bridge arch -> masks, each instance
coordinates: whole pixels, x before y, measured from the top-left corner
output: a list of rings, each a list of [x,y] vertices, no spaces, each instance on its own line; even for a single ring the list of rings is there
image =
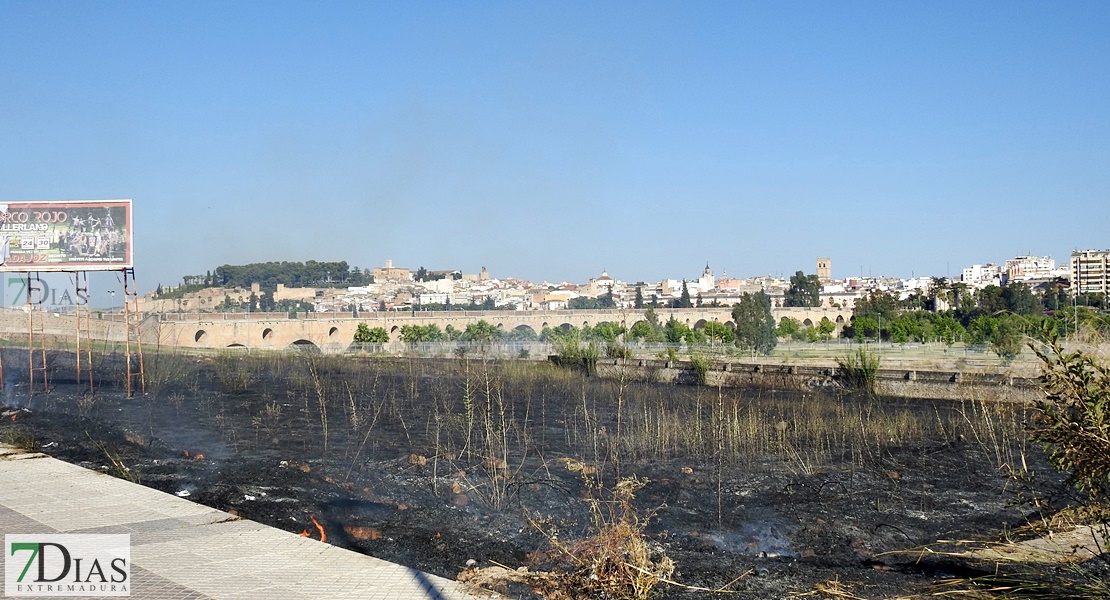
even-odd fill
[[[271,340],[274,332],[272,328],[265,328],[262,333],[262,339],[265,341]]]
[[[813,322],[810,318],[806,318],[802,323],[805,327],[811,327],[813,326]]]
[[[693,329],[697,330],[701,330],[704,329],[707,323],[706,319],[700,319],[694,324]]]
[[[310,340],[304,339],[304,338],[293,341],[289,346],[294,349],[312,353],[320,353],[321,351],[320,347],[315,343]]]
[[[328,333],[328,337],[333,337],[338,333],[339,329],[338,327],[333,326],[329,329]]]
[[[203,343],[208,336],[207,332],[203,329],[198,329],[195,333],[194,338],[195,343]]]

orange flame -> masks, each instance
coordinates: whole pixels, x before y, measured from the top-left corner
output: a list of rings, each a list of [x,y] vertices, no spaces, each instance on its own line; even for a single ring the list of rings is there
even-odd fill
[[[310,537],[310,535],[306,528],[298,535],[301,537]]]
[[[184,453],[185,457],[188,458],[190,457],[190,455],[189,451],[185,450]]]
[[[14,414],[12,415],[11,416],[11,420],[14,422],[16,419],[18,415],[19,414]]]
[[[203,454],[196,454],[195,457],[196,460],[203,460],[205,459],[205,455]]]
[[[320,541],[327,543],[327,538],[326,533],[323,527],[316,519],[314,515],[310,515],[310,519],[315,526],[319,532],[321,537]]]

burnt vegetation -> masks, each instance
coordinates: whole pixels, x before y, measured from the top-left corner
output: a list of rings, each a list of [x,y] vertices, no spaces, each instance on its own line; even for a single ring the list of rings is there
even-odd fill
[[[954,561],[961,540],[991,538],[1021,530],[1066,508],[1086,505],[1047,460],[1061,461],[1049,435],[1049,456],[1024,430],[1046,411],[996,397],[960,402],[881,398],[869,393],[825,394],[670,385],[626,377],[604,380],[546,363],[494,361],[468,354],[455,359],[404,359],[298,354],[231,353],[205,356],[150,352],[147,396],[130,399],[108,384],[89,395],[64,385],[29,397],[15,370],[6,368],[9,416],[0,428],[5,438],[254,520],[444,576],[466,578],[517,597],[570,598],[733,597],[777,598],[815,593],[843,597],[886,597],[933,593],[937,581],[975,581],[984,566]],[[62,380],[66,360],[56,360],[56,379]]]

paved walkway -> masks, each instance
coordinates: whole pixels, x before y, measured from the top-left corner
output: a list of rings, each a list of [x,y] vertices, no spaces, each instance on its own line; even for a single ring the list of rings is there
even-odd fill
[[[0,446],[0,534],[104,533],[131,534],[131,597],[182,600],[223,599],[307,600],[322,599],[399,600],[472,600],[459,583],[246,520],[164,493],[41,455]],[[0,557],[0,573],[5,559]]]

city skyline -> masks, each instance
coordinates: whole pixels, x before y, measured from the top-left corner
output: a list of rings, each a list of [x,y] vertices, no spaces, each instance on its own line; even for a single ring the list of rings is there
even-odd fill
[[[1110,6],[1099,2],[967,4],[562,3],[235,5],[201,2],[183,6],[57,2],[0,4],[0,136],[0,201],[134,198],[136,272],[142,292],[224,264],[339,259],[366,269],[388,257],[411,267],[480,269],[537,281],[584,281],[605,269],[627,281],[696,274],[705,262],[734,276],[809,274],[816,256],[832,256],[834,276],[957,276],[965,266],[1026,254],[1049,255],[1062,262],[1074,250],[1109,248],[1104,225],[1110,221],[1110,80],[1103,65],[1110,63]],[[115,286],[115,277],[103,276],[93,290]]]

